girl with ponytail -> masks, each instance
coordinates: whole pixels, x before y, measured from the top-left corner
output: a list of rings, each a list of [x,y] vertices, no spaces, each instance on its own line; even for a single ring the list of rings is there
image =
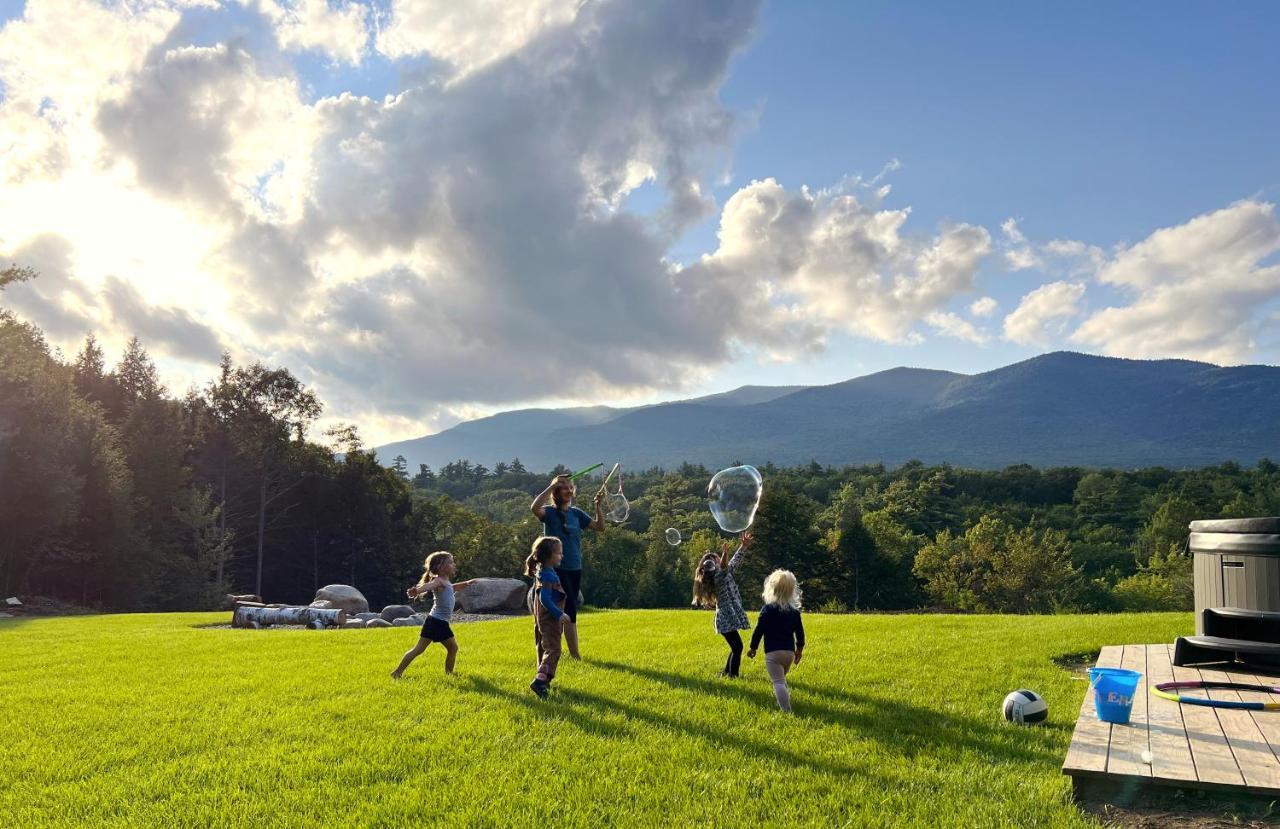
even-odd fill
[[[569,617],[565,610],[566,594],[556,570],[563,557],[563,547],[560,539],[553,536],[542,536],[535,540],[525,564],[525,575],[535,580],[528,597],[529,608],[534,620],[534,638],[538,661],[538,672],[529,687],[541,698],[546,698],[562,651],[561,637]]]

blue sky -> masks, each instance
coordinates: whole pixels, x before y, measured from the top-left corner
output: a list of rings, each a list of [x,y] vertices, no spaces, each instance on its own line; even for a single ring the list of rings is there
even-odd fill
[[[255,0],[196,7],[184,0],[145,0],[127,7],[98,0],[0,0],[0,256],[36,266],[42,279],[8,290],[4,300],[69,352],[91,330],[113,348],[139,333],[175,389],[207,380],[218,351],[289,366],[329,401],[329,418],[358,422],[373,441],[414,436],[487,412],[522,406],[653,401],[755,384],[832,382],[902,364],[974,373],[1060,347],[1133,358],[1181,357],[1227,363],[1280,361],[1280,105],[1280,6],[1270,2],[1077,4],[734,2],[523,0]]]
[[[773,176],[788,185],[825,186],[848,174],[873,175],[893,157],[903,164],[890,178],[895,190],[891,203],[913,207],[911,225],[926,229],[944,220],[970,221],[994,228],[1011,216],[1029,237],[1082,239],[1103,247],[1140,240],[1153,231],[1253,195],[1273,201],[1280,195],[1280,48],[1280,5],[1272,3],[1086,3],[1082,4],[807,2],[766,5],[757,39],[735,64],[722,96],[737,111],[760,110],[760,120],[734,146],[732,182],[716,191],[723,197],[754,178]],[[852,374],[905,363],[968,372],[990,369],[1042,351],[1008,342],[964,349],[938,339],[905,349],[842,336],[826,357],[798,371],[804,382],[831,382]],[[1014,304],[1039,273],[1001,274],[993,267],[984,280],[989,296]],[[735,367],[725,372],[727,382],[795,381],[797,365]],[[677,248],[681,256],[699,255],[714,243],[715,221],[706,222]],[[1261,361],[1274,363],[1280,355],[1274,348]]]

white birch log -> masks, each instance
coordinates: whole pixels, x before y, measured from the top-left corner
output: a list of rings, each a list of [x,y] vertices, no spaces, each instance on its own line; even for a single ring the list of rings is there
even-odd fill
[[[232,628],[278,625],[303,625],[311,627],[341,627],[346,621],[346,611],[341,609],[323,609],[301,606],[271,607],[259,607],[241,604],[233,611]]]

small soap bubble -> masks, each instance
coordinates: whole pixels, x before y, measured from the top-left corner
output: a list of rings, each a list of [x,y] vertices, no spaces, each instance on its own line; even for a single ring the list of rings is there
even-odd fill
[[[751,526],[761,497],[763,487],[761,474],[750,464],[723,469],[712,478],[708,488],[708,503],[711,513],[722,530],[729,533],[743,532]]]
[[[675,528],[668,528],[665,532],[666,542],[672,546],[679,546],[682,542],[682,537],[680,531]]]

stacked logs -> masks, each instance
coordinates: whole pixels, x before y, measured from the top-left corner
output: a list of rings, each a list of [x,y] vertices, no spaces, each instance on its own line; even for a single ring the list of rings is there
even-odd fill
[[[313,629],[323,629],[333,627],[342,627],[347,621],[346,611],[342,609],[329,609],[304,606],[293,606],[277,604],[268,605],[256,602],[239,601],[233,611],[232,628],[241,628],[256,629],[273,625],[303,625]]]

